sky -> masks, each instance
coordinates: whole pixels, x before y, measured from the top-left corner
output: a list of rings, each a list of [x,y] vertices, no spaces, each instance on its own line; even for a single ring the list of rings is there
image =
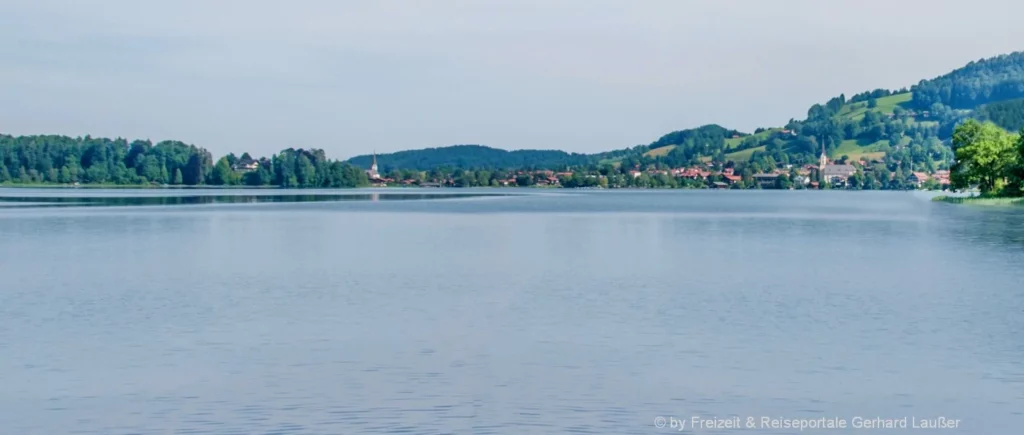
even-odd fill
[[[981,58],[1024,49],[1023,3],[1018,1],[876,0],[845,1],[801,0],[236,0],[0,0],[0,132],[7,134],[46,134],[182,141],[207,148],[217,156],[228,152],[268,155],[288,147],[321,148],[337,158],[455,144],[481,144],[507,149],[561,149],[574,152],[597,152],[650,143],[667,132],[713,123],[744,131],[785,124],[790,118],[803,119],[812,104],[870,89],[907,87]]]

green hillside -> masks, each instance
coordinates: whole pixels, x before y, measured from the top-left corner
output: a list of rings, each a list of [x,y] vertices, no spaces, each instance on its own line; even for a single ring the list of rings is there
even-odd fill
[[[770,128],[755,134],[733,138],[729,138],[725,139],[726,149],[731,149],[735,148],[741,144],[745,139],[752,137],[759,140],[766,140],[773,134],[781,131],[781,128]]]
[[[882,140],[870,143],[853,139],[842,141],[839,146],[828,156],[832,159],[837,159],[845,155],[850,159],[855,161],[860,160],[870,161],[875,160],[881,160],[885,155],[887,150],[891,148],[887,140]],[[910,142],[909,138],[905,138],[901,145],[905,145]]]
[[[1024,54],[1016,53],[969,63],[964,67],[934,79],[922,81],[910,88],[896,90],[878,89],[862,92],[849,98],[841,95],[810,107],[803,119],[794,119],[785,125],[761,130],[751,134],[713,124],[671,132],[645,145],[613,152],[587,155],[540,151],[518,152],[473,148],[444,148],[417,151],[410,154],[378,156],[382,166],[393,167],[412,165],[420,169],[444,166],[455,168],[540,167],[556,168],[598,166],[635,167],[656,164],[667,168],[698,164],[703,162],[755,164],[762,168],[781,163],[796,164],[816,163],[823,144],[828,154],[835,158],[845,155],[853,159],[875,160],[893,167],[909,160],[930,169],[948,166],[953,155],[947,144],[954,126],[970,117],[991,119],[1006,128],[1024,126],[1024,102],[1010,103],[1005,101],[1024,96],[1024,77]],[[355,164],[365,166],[369,161],[368,155],[350,160]]]
[[[644,153],[643,156],[653,158],[662,157],[666,156],[678,146],[676,145],[669,145],[659,148],[653,149]]]
[[[837,115],[839,117],[859,121],[863,118],[866,112],[873,111],[886,115],[894,113],[895,107],[908,107],[912,98],[912,93],[906,92],[876,99],[877,106],[873,108],[869,108],[869,102],[865,101],[846,105],[841,109]]]
[[[737,162],[744,162],[750,159],[754,152],[760,151],[764,151],[766,148],[766,146],[760,146],[748,149],[740,151],[729,153],[725,155],[725,159]]]

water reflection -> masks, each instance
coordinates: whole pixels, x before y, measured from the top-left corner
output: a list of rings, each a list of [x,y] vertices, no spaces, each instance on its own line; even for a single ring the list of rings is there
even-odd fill
[[[344,194],[296,194],[280,195],[264,194],[242,195],[206,195],[172,196],[78,197],[0,197],[0,207],[34,208],[41,207],[127,206],[156,206],[217,204],[270,203],[330,202],[345,201],[388,201],[429,200],[482,197],[507,196],[506,194],[487,194],[483,193],[465,194],[375,193],[361,194],[348,193]]]

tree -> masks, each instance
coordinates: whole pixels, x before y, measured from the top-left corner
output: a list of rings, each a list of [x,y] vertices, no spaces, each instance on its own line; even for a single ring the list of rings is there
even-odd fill
[[[1009,171],[1009,182],[1007,186],[1007,193],[1016,196],[1021,196],[1024,191],[1024,129],[1022,129],[1018,136],[1015,146],[1014,153],[1014,160]]]
[[[776,179],[776,189],[788,189],[793,186],[789,176],[786,174],[780,174]]]
[[[1016,159],[1014,155],[1014,137],[991,122],[981,123],[975,120],[967,120],[954,130],[953,143],[955,162],[951,171],[951,183],[954,188],[962,189],[977,184],[983,195],[993,194],[1004,185]]]
[[[295,172],[298,183],[300,187],[312,187],[316,186],[317,176],[315,167],[305,153],[300,153],[297,162]]]
[[[223,157],[218,160],[211,173],[210,176],[209,184],[214,185],[227,185],[231,183],[232,176],[233,172],[228,161],[227,157]]]
[[[183,177],[182,172],[180,168],[176,168],[174,171],[174,175],[173,177],[172,184],[176,185],[180,185],[183,184]]]

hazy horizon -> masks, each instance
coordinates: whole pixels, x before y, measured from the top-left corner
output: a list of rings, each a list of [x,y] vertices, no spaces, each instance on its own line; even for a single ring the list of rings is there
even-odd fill
[[[907,87],[977,60],[1017,50],[1024,33],[1016,18],[1024,6],[1010,1],[976,1],[969,10],[953,1],[827,3],[812,1],[541,1],[493,2],[457,1],[415,2],[302,0],[288,3],[265,1],[95,1],[37,0],[27,4],[0,0],[0,100],[0,133],[84,135],[184,141],[220,154],[229,152],[268,155],[288,147],[317,147],[338,158],[458,144],[478,144],[507,149],[554,149],[591,153],[646,144],[668,132],[712,123],[745,131],[785,124],[790,118],[804,118],[808,107],[844,92],[848,96],[870,89]]]

